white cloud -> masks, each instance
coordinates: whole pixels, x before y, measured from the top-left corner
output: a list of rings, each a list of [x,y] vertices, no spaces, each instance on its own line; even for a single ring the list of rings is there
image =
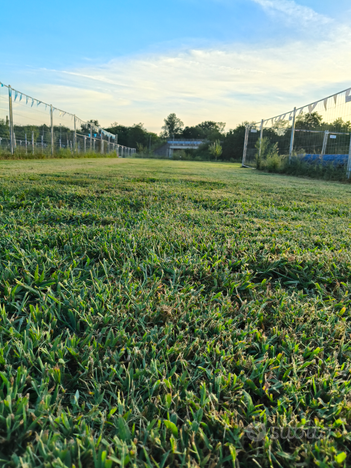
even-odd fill
[[[171,112],[176,112],[188,126],[206,120],[226,121],[228,129],[245,120],[258,121],[310,102],[349,86],[350,68],[350,49],[351,29],[347,26],[338,24],[308,8],[287,0],[252,0],[262,5],[267,11],[276,11],[291,19],[300,19],[306,25],[330,22],[330,27],[317,29],[308,39],[298,40],[296,35],[286,43],[244,45],[239,43],[213,48],[192,49],[116,59],[100,66],[90,64],[85,67],[62,71],[54,70],[40,70],[41,80],[49,83],[56,79],[57,84],[33,87],[32,92],[39,98],[87,119],[95,118],[105,125],[115,121],[128,125],[142,121],[150,130],[159,131],[165,117]]]
[[[318,13],[312,9],[303,5],[301,5],[292,0],[251,0],[263,7],[266,12],[273,15],[278,15],[286,21],[294,24],[297,26],[309,27],[317,25],[317,26],[321,26],[332,23],[331,19]]]

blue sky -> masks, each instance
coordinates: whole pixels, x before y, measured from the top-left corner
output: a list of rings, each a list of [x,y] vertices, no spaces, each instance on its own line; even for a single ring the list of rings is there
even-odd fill
[[[59,2],[29,1],[19,0],[9,14],[0,16],[0,81],[64,109],[78,114],[83,119],[96,118],[105,125],[115,121],[124,124],[143,122],[149,130],[159,131],[163,120],[170,112],[176,112],[186,124],[191,125],[206,120],[225,121],[228,129],[245,120],[259,120],[307,103],[350,86],[350,48],[351,30],[348,24],[351,11],[350,0],[298,0],[151,0],[147,2],[139,0],[117,1],[103,0],[99,2],[63,0]]]

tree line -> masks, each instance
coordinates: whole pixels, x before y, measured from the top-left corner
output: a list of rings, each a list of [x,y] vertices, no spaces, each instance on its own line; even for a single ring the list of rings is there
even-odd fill
[[[225,161],[239,161],[242,157],[246,125],[254,125],[246,121],[225,132],[225,122],[205,121],[193,126],[185,126],[182,121],[175,113],[171,113],[165,119],[160,134],[148,131],[142,123],[127,126],[114,122],[106,130],[113,134],[118,135],[118,144],[125,146],[135,148],[142,154],[151,154],[170,139],[190,139],[203,141],[198,150],[186,150],[186,156],[190,159],[219,159]],[[324,122],[322,117],[319,113],[315,112],[310,114],[303,114],[297,117],[296,129],[342,132],[351,132],[351,123],[340,118],[331,123]],[[29,141],[33,131],[35,142],[44,135],[44,141],[50,141],[50,127],[43,125],[38,126],[32,125],[15,125],[14,129],[17,139],[24,140],[26,134]],[[269,128],[265,128],[264,135],[270,138],[283,146],[291,133],[291,121],[281,121],[276,123]],[[54,126],[55,142],[60,138],[64,140],[73,138],[73,132],[71,128],[60,126]],[[87,124],[83,124],[77,133],[89,136],[91,123],[97,128],[100,123],[96,120],[90,120]],[[0,138],[9,138],[9,128],[8,121],[0,120]]]

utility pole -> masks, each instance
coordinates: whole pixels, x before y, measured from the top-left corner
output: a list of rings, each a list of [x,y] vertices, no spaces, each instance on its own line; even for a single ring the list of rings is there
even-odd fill
[[[295,107],[293,112],[293,116],[292,129],[290,145],[289,154],[289,164],[291,161],[294,145],[295,130],[296,124],[296,107]]]
[[[248,141],[250,128],[247,124],[245,131],[244,147],[243,152],[242,167],[245,167],[247,153]]]
[[[323,164],[323,160],[325,153],[326,155],[327,144],[328,142],[329,132],[327,129],[324,134],[324,136],[322,150],[320,157],[321,157],[321,161]]]
[[[77,150],[77,142],[76,125],[76,115],[74,115],[74,127],[73,144],[73,152],[75,153]]]
[[[50,105],[50,111],[51,129],[51,154],[53,157],[54,153],[54,129],[53,112],[53,107],[54,106]]]
[[[259,158],[261,158],[262,148],[263,131],[264,120],[262,120],[261,123],[260,131],[260,135],[259,152]]]
[[[13,112],[12,93],[12,89],[10,85],[8,86],[9,102],[9,117],[10,137],[10,145],[11,153],[13,156],[14,152],[14,146],[15,148],[14,137],[13,118]]]

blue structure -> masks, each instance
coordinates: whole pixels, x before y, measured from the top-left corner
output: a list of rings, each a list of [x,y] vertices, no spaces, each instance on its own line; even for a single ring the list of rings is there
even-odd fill
[[[307,154],[303,156],[302,160],[307,162],[314,163],[332,164],[340,166],[343,165],[347,165],[349,155],[345,154],[325,154],[323,157],[323,162],[321,159],[321,155],[319,154]]]

